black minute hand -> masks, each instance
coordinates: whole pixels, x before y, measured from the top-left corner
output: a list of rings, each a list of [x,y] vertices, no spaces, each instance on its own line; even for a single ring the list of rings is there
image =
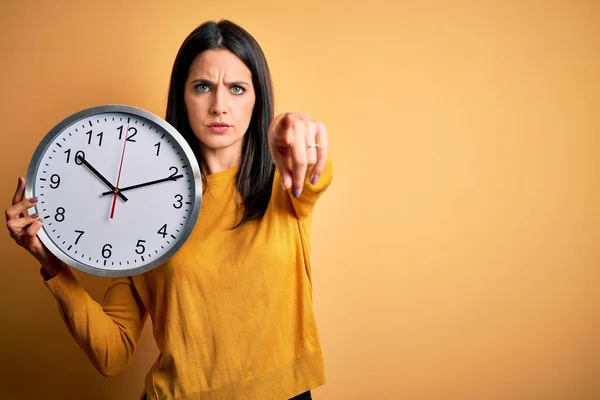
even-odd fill
[[[110,188],[113,189],[107,193],[114,194],[117,190],[117,194],[121,197],[124,202],[128,201],[128,198],[121,194],[119,190],[118,190],[101,174],[83,157],[79,155],[75,158],[81,162],[88,168],[104,183]]]
[[[179,174],[181,175],[170,176],[166,178],[156,180],[139,184],[126,187],[118,189],[119,191],[120,192],[133,189],[151,185],[167,181],[175,181],[178,179],[183,177],[183,175]],[[114,194],[113,190],[108,192],[106,192],[102,193],[103,196],[107,195]]]

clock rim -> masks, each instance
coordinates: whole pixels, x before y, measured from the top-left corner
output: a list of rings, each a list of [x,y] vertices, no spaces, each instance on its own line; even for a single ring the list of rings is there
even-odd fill
[[[36,175],[44,155],[51,144],[58,135],[71,125],[79,120],[98,114],[113,112],[124,113],[147,119],[157,125],[171,135],[177,142],[182,149],[188,160],[193,173],[194,183],[193,207],[187,224],[176,241],[167,252],[152,261],[144,262],[136,267],[119,270],[112,270],[92,267],[77,260],[69,255],[49,237],[43,226],[38,232],[37,236],[50,252],[66,264],[82,272],[99,277],[116,278],[135,276],[152,270],[167,262],[187,242],[197,223],[202,203],[202,181],[199,166],[195,155],[187,142],[179,132],[164,119],[151,112],[141,108],[124,104],[104,104],[86,108],[71,114],[54,126],[39,143],[30,160],[26,176],[25,197],[30,198],[34,196],[34,186]]]

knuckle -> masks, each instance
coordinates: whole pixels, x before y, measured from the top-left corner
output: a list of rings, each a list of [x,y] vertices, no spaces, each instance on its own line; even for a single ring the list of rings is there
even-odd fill
[[[300,119],[296,119],[292,121],[292,125],[296,130],[304,125],[303,121],[299,120]]]
[[[286,113],[282,118],[282,122],[287,123],[292,123],[295,119],[294,115],[291,113]]]

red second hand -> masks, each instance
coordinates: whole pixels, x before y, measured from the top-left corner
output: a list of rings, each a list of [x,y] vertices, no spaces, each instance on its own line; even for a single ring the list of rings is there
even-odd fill
[[[115,187],[118,191],[123,162],[126,144],[127,142],[128,127],[127,123],[126,138],[125,136],[122,152],[119,169],[117,181]],[[113,219],[115,209],[116,201],[118,195],[116,192],[113,196],[113,201],[111,210],[110,219]]]

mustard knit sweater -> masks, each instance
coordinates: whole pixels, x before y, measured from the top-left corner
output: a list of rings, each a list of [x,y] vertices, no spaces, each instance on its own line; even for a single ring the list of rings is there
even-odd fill
[[[69,267],[64,267],[59,274],[43,282],[57,300],[59,311],[70,333],[96,368],[104,375],[111,376],[123,370],[131,361],[147,318],[151,318],[154,335],[160,354],[146,377],[145,390],[149,400],[167,399],[248,400],[285,400],[325,383],[323,359],[312,303],[310,248],[310,224],[314,205],[332,181],[332,166],[329,160],[325,171],[314,186],[307,179],[299,200],[281,188],[280,175],[276,172],[270,204],[263,218],[230,230],[240,213],[234,200],[236,167],[209,175],[197,225],[186,243],[169,261],[153,270],[133,277],[110,279],[102,303],[95,302],[82,287]]]

